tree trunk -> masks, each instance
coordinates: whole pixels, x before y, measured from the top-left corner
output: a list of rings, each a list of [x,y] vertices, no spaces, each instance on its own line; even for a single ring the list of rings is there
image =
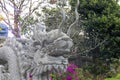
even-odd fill
[[[19,23],[19,16],[21,15],[18,14],[14,14],[14,26],[13,33],[15,36],[15,37],[19,38],[20,36]]]
[[[14,26],[13,33],[15,37],[20,38],[20,28],[19,23],[20,11],[19,13],[20,9],[18,9],[18,8],[15,4],[14,6]]]

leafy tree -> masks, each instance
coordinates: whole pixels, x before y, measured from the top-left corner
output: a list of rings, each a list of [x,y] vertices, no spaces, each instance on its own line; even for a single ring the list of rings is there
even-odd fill
[[[120,38],[120,5],[118,4],[118,0],[80,0],[79,10],[78,8],[78,10],[82,21],[81,22],[84,27],[85,33],[85,35],[88,37],[87,42],[90,44],[86,46],[91,46],[91,51],[90,49],[88,53],[93,57],[93,61],[95,65],[95,66],[91,68],[94,68],[94,71],[100,69],[100,68],[96,66],[100,64],[95,61],[99,59],[103,64],[105,62],[108,67],[109,62],[110,63],[111,63],[113,58],[119,58],[120,56]],[[72,10],[74,10],[74,8],[76,1],[72,0],[70,0],[70,4],[72,5]],[[99,71],[95,73],[100,75],[101,71]]]

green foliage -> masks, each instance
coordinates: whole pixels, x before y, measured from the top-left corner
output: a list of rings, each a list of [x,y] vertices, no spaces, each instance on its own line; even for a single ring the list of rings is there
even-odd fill
[[[117,76],[113,78],[107,78],[104,80],[120,80],[120,74],[117,74]]]
[[[110,64],[113,63],[113,59],[116,59],[120,57],[120,24],[120,5],[119,5],[117,0],[80,0],[80,3],[78,11],[80,15],[82,22],[81,20],[81,24],[85,27],[84,28],[86,34],[84,35],[90,39],[86,40],[86,41],[90,44],[86,46],[94,47],[98,44],[106,39],[107,41],[103,44],[97,47],[99,49],[96,49],[96,48],[89,52],[88,55],[92,56],[93,60],[93,63],[89,66],[91,70],[91,72],[95,74],[96,75],[105,73],[109,72],[110,68]],[[76,0],[70,0],[70,4],[72,5],[72,9],[73,11],[75,6]]]
[[[116,37],[119,32],[118,30],[120,29],[120,20],[119,16],[120,16],[119,12],[119,8],[120,8],[118,4],[113,0],[89,0],[90,1],[86,0],[80,0],[81,3],[79,9],[79,13],[81,14],[82,18],[83,19],[85,20],[84,24],[86,27],[86,32],[93,33],[91,32],[97,33],[95,32],[100,33],[99,37],[111,36],[115,36],[116,34]]]
[[[108,76],[105,74],[103,74],[95,76],[88,71],[88,70],[76,67],[77,66],[73,67],[74,65],[73,63],[72,65],[72,69],[71,66],[68,66],[67,70],[65,71],[67,72],[62,72],[54,73],[50,74],[50,78],[51,76],[50,80],[118,80],[120,78],[120,74],[119,74],[114,78],[105,78]]]
[[[46,16],[46,19],[43,21],[46,23],[47,29],[48,31],[52,29],[56,29],[60,23],[60,22],[62,19],[62,17],[60,13],[60,9],[58,8],[50,8],[52,9],[43,8],[43,11]]]
[[[62,72],[49,75],[51,76],[51,79],[49,80],[93,80],[93,75],[88,72],[89,71],[85,71],[82,69],[77,67],[76,65],[72,64],[68,66],[66,72]]]
[[[23,18],[19,18],[20,21],[25,23],[21,25],[21,34],[23,35],[24,33],[24,35],[28,33],[30,30],[31,29],[27,27],[31,25],[32,25],[36,22],[38,22],[38,20],[36,18],[35,20],[33,16],[29,16],[27,19]]]
[[[108,78],[106,79],[104,80],[118,80],[120,79],[112,78]]]
[[[82,21],[83,19],[83,24],[85,27],[86,32],[90,34],[87,36],[92,37],[90,36],[94,34],[92,33],[97,34],[99,33],[98,37],[99,39],[103,39],[103,37],[107,37],[108,36],[112,37],[115,36],[119,36],[120,30],[119,32],[120,26],[120,16],[119,11],[120,13],[120,7],[116,1],[117,0],[80,0],[80,5],[78,11],[80,13],[81,17]],[[71,0],[71,5],[74,6],[75,2],[76,1]],[[74,7],[73,8],[74,10]]]
[[[110,77],[111,75],[111,78],[107,78],[104,80],[120,80],[120,65],[119,67],[120,63],[120,60],[115,61],[112,65],[111,63],[111,70],[106,74]]]

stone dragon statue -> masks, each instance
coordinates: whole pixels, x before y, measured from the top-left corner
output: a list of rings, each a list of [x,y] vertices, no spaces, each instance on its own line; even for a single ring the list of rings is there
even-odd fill
[[[68,64],[68,59],[64,57],[63,58],[63,53],[69,53],[71,48],[73,44],[72,40],[66,33],[62,32],[61,28],[60,27],[64,21],[65,20],[65,16],[64,11],[62,8],[63,14],[63,20],[61,24],[59,25],[58,29],[52,30],[48,32],[47,33],[45,25],[41,25],[41,23],[38,23],[34,25],[34,27],[32,39],[26,39],[10,38],[6,38],[6,39],[3,46],[1,47],[0,48],[0,60],[6,61],[5,62],[5,63],[0,65],[0,76],[2,76],[2,78],[0,80],[29,80],[29,77],[32,77],[33,80],[49,80],[49,74],[51,71],[54,72],[65,71],[66,68]],[[7,67],[6,65],[7,63]],[[78,5],[77,6],[78,8]],[[4,66],[1,66],[2,65]],[[7,74],[9,75],[6,75]]]
[[[48,80],[49,76],[48,73],[51,71],[65,70],[67,66],[68,62],[67,58],[65,58],[61,55],[61,51],[62,53],[67,52],[69,52],[71,47],[72,47],[73,43],[72,44],[72,39],[66,35],[66,34],[62,32],[58,33],[59,32],[58,29],[50,31],[51,32],[44,32],[41,30],[42,28],[45,29],[45,28],[39,25],[37,26],[35,26],[35,31],[32,40],[27,40],[12,38],[7,38],[5,42],[4,43],[3,47],[0,48],[0,59],[4,60],[8,62],[8,68],[10,75],[10,80],[26,80],[28,79],[28,75],[32,75],[33,76],[33,80]],[[37,28],[38,27],[40,28]]]

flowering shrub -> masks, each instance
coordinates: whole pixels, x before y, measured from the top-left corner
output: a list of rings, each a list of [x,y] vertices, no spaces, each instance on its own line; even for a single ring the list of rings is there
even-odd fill
[[[73,80],[78,80],[78,72],[76,71],[78,67],[76,65],[72,64],[71,64],[67,67],[67,71],[66,74],[67,72],[66,77],[67,75],[66,80],[70,80],[75,79]]]
[[[67,67],[66,72],[61,72],[49,75],[51,76],[50,80],[92,80],[92,79],[91,75],[87,72],[85,74],[87,75],[83,75],[84,71],[76,66],[77,65],[71,64]]]

